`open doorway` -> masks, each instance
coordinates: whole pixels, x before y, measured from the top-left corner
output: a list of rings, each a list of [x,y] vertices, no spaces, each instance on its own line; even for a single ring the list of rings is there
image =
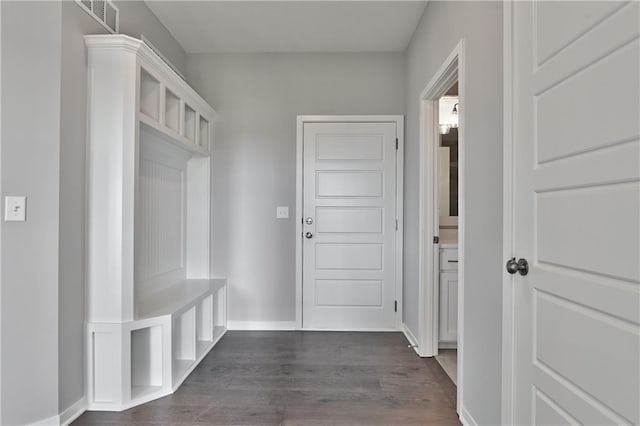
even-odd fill
[[[438,219],[439,255],[440,261],[435,266],[438,270],[438,345],[436,359],[453,382],[457,384],[457,352],[458,272],[458,172],[459,114],[460,106],[458,90],[458,80],[438,99],[438,121],[439,137],[437,151],[437,215]]]
[[[465,107],[464,42],[460,41],[432,78],[420,95],[420,134],[419,249],[419,319],[420,330],[417,352],[421,357],[436,357],[457,385],[457,404],[459,409],[462,404],[464,377],[464,230],[464,187]]]

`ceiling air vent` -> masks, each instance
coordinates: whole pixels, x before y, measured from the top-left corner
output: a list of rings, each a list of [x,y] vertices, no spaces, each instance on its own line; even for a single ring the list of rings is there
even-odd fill
[[[82,7],[82,8],[99,22],[111,33],[117,33],[119,25],[119,10],[111,1],[105,0],[76,0],[76,3]]]

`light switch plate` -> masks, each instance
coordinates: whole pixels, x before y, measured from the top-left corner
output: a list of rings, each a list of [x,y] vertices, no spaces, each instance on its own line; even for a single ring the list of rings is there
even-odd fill
[[[289,217],[289,210],[288,206],[278,206],[277,209],[276,214],[276,218],[281,218],[285,219]]]
[[[22,222],[26,221],[26,197],[22,196],[5,196],[5,221],[18,221]]]

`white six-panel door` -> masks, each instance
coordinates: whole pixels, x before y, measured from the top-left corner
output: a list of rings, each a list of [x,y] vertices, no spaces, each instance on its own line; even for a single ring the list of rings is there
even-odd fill
[[[303,123],[303,222],[302,226],[303,288],[303,327],[314,329],[392,329],[396,327],[394,307],[396,263],[396,148],[397,126],[395,122],[326,122],[322,123]]]
[[[513,156],[514,255],[528,260],[530,269],[526,277],[516,273],[511,283],[514,293],[513,373],[514,393],[513,418],[515,424],[599,424],[640,424],[640,416],[640,114],[640,2],[525,2],[515,1],[512,6],[513,45],[512,54]]]

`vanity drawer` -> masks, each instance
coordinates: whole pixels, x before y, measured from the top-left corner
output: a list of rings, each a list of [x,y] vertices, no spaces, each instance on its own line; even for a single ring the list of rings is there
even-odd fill
[[[457,270],[458,266],[458,249],[452,249],[446,248],[448,249],[440,249],[440,270]]]

